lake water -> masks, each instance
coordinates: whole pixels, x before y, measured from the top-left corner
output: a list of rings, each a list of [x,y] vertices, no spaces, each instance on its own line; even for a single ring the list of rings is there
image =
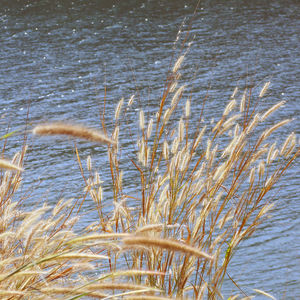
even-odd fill
[[[115,106],[122,97],[127,101],[133,93],[137,95],[137,101],[128,117],[133,131],[137,124],[137,111],[141,107],[150,114],[158,102],[162,92],[166,75],[174,54],[174,43],[179,28],[184,18],[191,19],[197,1],[45,1],[2,1],[0,9],[0,95],[1,135],[12,130],[21,130],[21,134],[9,138],[6,155],[10,158],[20,148],[27,110],[30,103],[29,123],[34,124],[45,121],[62,120],[75,121],[100,128],[99,117],[104,97],[104,85],[107,89],[107,114],[108,128],[112,125]],[[236,84],[243,86],[252,81],[260,88],[265,82],[271,79],[272,85],[261,107],[268,107],[283,99],[287,101],[283,110],[276,114],[274,121],[287,117],[296,118],[290,127],[278,131],[278,138],[291,130],[299,134],[300,86],[300,60],[299,55],[300,1],[232,1],[202,1],[192,23],[191,34],[195,38],[190,51],[182,67],[182,82],[188,83],[188,89],[193,92],[193,116],[195,116],[209,87],[209,96],[205,111],[205,119],[220,115]],[[300,299],[300,277],[299,162],[289,170],[281,183],[277,185],[275,198],[278,202],[270,220],[261,226],[254,236],[242,244],[229,270],[231,277],[249,294],[252,288],[264,289],[279,299]],[[40,139],[29,137],[29,148],[25,168],[23,190],[28,191],[33,185],[40,184],[26,201],[28,207],[46,200],[52,205],[62,196],[68,198],[82,193],[83,182],[75,159],[72,141]],[[84,160],[89,154],[93,156],[95,165],[104,181],[108,172],[107,158],[103,148],[78,142],[79,151]],[[89,198],[85,204],[86,217],[80,221],[84,223],[97,216],[88,209],[94,206]],[[129,192],[135,189],[134,179],[129,176],[125,182]],[[124,133],[121,137],[124,149],[131,144]],[[232,285],[223,286],[226,294],[237,289]],[[182,31],[188,31],[188,25],[184,25]]]

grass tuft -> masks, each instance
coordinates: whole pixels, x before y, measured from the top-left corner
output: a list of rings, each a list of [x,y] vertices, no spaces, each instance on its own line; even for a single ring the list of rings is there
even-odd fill
[[[296,133],[288,133],[283,143],[270,143],[275,131],[293,120],[288,119],[278,122],[271,126],[264,122],[283,106],[283,101],[264,111],[259,111],[259,99],[264,96],[270,84],[266,83],[256,100],[252,89],[246,88],[243,92],[238,106],[239,88],[235,89],[219,119],[209,125],[203,123],[205,99],[203,99],[198,121],[194,120],[191,97],[184,94],[189,85],[181,85],[177,88],[180,75],[179,70],[185,58],[185,54],[179,56],[166,81],[164,91],[152,116],[145,106],[136,114],[136,134],[119,135],[121,131],[129,132],[126,114],[133,107],[133,95],[124,110],[122,98],[117,106],[112,138],[107,137],[105,102],[101,119],[102,132],[81,126],[62,123],[40,124],[33,129],[33,134],[45,136],[62,135],[108,145],[114,147],[107,147],[111,192],[112,196],[108,200],[103,193],[103,182],[94,167],[91,156],[87,157],[87,172],[83,166],[79,149],[75,145],[75,151],[83,181],[84,196],[81,201],[61,200],[53,207],[45,205],[26,212],[20,199],[15,199],[22,180],[21,173],[27,147],[25,137],[22,149],[11,162],[0,160],[0,168],[6,169],[0,177],[0,299],[110,299],[221,299],[225,280],[231,280],[237,288],[238,292],[242,291],[228,273],[228,268],[242,241],[252,236],[261,223],[265,222],[275,204],[268,196],[274,185],[278,182],[300,154]],[[80,232],[73,230],[82,215],[82,205],[89,194],[98,216]],[[124,166],[121,150],[133,144],[134,150]],[[127,188],[128,179],[133,172],[136,179],[134,192]],[[258,290],[254,291],[272,298],[271,294]],[[232,295],[231,299],[241,299],[239,295]]]

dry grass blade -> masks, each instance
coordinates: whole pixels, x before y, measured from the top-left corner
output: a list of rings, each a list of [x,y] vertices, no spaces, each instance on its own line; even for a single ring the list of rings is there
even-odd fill
[[[94,142],[102,144],[116,145],[116,142],[106,136],[102,133],[98,131],[79,125],[73,125],[65,123],[57,122],[59,123],[43,124],[36,126],[33,130],[33,134],[38,135],[44,136],[65,135]]]
[[[270,294],[264,291],[257,289],[253,289],[254,291],[267,297],[271,299],[276,300],[276,298]]]
[[[18,171],[23,171],[23,169],[16,165],[11,163],[11,162],[8,161],[3,159],[0,159],[0,168],[9,170]]]
[[[172,240],[155,238],[155,239],[147,237],[129,237],[131,238],[127,238],[123,239],[124,244],[127,246],[140,246],[153,247],[157,247],[173,251],[177,251],[193,255],[200,258],[204,258],[210,260],[214,259],[213,258],[213,257],[202,251],[196,248],[180,242]]]

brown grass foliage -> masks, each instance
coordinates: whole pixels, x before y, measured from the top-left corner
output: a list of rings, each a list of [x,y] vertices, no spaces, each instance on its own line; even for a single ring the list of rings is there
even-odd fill
[[[291,120],[284,120],[272,126],[262,125],[283,103],[278,104],[264,112],[259,112],[257,104],[251,109],[250,100],[251,91],[246,89],[240,101],[233,95],[225,108],[222,116],[211,129],[202,124],[202,113],[196,126],[190,122],[191,99],[184,96],[184,87],[177,87],[180,66],[184,57],[180,56],[170,74],[155,114],[147,120],[143,111],[139,112],[139,137],[136,141],[137,156],[130,161],[137,174],[136,189],[138,196],[128,194],[123,182],[126,172],[120,165],[120,150],[123,141],[119,139],[120,117],[125,109],[122,98],[116,109],[114,131],[110,140],[103,135],[104,143],[115,143],[116,147],[107,147],[113,195],[113,199],[103,199],[102,188],[99,173],[93,173],[92,160],[89,156],[86,164],[91,178],[85,178],[85,191],[91,195],[99,216],[98,221],[79,233],[74,232],[73,226],[79,220],[81,203],[62,200],[54,207],[43,206],[27,212],[14,196],[22,180],[21,173],[26,145],[1,174],[0,199],[0,299],[76,299],[81,298],[168,299],[173,298],[216,299],[221,297],[223,283],[228,266],[241,241],[251,236],[274,205],[266,196],[299,154],[295,134],[288,135],[284,144],[280,147],[270,142],[270,138],[278,128],[287,124]],[[81,137],[77,126],[66,131],[60,123],[57,134],[67,134],[76,138]],[[112,211],[104,210],[102,203],[107,200],[114,204]],[[180,120],[172,117],[179,114],[180,103],[185,102]],[[105,114],[103,109],[102,130],[107,133]],[[77,148],[76,151],[83,176],[85,171]],[[46,128],[51,135],[56,132],[40,125],[35,132]],[[267,83],[258,98],[263,97],[268,87]],[[131,97],[127,109],[131,107],[135,97]],[[88,131],[83,131],[87,134],[95,134]]]

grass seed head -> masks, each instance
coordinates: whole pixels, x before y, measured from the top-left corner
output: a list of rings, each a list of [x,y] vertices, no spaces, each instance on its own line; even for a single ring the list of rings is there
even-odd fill
[[[261,98],[264,96],[268,89],[270,85],[270,81],[266,82],[261,91],[259,95],[260,99]]]
[[[129,100],[127,105],[128,105],[129,108],[133,103],[135,96],[136,95],[132,95]]]
[[[122,107],[123,106],[124,98],[122,98],[119,102],[116,108],[115,113],[115,120],[118,120],[119,118]]]
[[[139,113],[139,125],[141,130],[144,130],[145,125],[144,114],[143,110],[141,109]]]
[[[190,114],[190,102],[189,98],[186,102],[185,110],[185,114],[186,118],[189,118]]]
[[[273,106],[262,115],[261,120],[262,121],[263,121],[274,112],[284,105],[286,102],[287,101],[282,101],[278,103]]]
[[[184,55],[181,55],[176,62],[173,68],[173,73],[176,73],[180,67],[184,59]]]
[[[116,143],[101,132],[79,125],[73,125],[65,123],[59,122],[57,123],[43,124],[36,126],[33,130],[33,134],[37,135],[46,136],[64,135],[72,137],[90,141],[95,142],[101,144],[115,145]]]

